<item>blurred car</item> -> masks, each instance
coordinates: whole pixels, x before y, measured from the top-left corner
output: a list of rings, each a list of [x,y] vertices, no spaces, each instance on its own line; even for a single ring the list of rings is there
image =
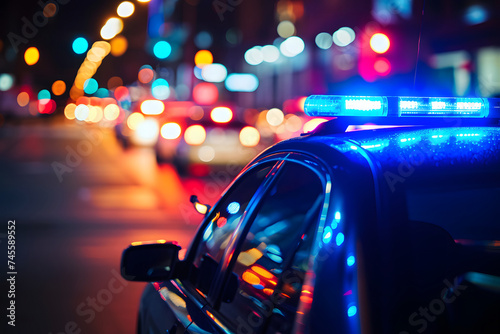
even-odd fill
[[[121,267],[122,276],[128,280],[149,282],[140,301],[137,333],[500,333],[500,271],[500,130],[498,126],[500,99],[311,96],[306,102],[306,111],[310,116],[336,117],[303,136],[276,144],[251,161],[212,208],[191,199],[198,211],[206,214],[183,260],[178,257],[180,247],[173,242],[134,243],[123,252]],[[368,123],[397,127],[344,132],[348,126]]]
[[[212,109],[211,116],[219,108],[219,120],[215,114],[215,119],[203,117],[204,112],[201,107],[196,106],[182,117],[168,117],[164,118],[155,148],[156,156],[158,163],[172,163],[182,175],[189,174],[199,176],[207,175],[211,170],[226,169],[230,166],[231,170],[235,169],[239,171],[259,153],[265,148],[266,141],[262,139],[259,132],[255,127],[233,119],[232,110],[227,107],[216,107]],[[193,112],[198,113],[195,117],[190,118]]]

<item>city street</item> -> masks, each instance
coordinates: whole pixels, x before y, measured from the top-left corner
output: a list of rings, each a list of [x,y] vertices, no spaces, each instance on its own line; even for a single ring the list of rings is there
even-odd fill
[[[0,128],[0,158],[1,244],[2,254],[7,254],[8,221],[15,221],[15,333],[134,333],[139,299],[144,283],[125,282],[119,275],[119,263],[122,250],[131,242],[164,239],[177,241],[185,249],[202,218],[190,208],[189,197],[191,192],[212,203],[224,188],[226,180],[213,180],[180,179],[173,168],[168,165],[157,167],[153,152],[146,148],[122,149],[115,140],[112,130],[72,123],[64,123],[60,118],[13,125],[7,124]],[[9,287],[2,271],[2,310],[6,309],[6,297]]]

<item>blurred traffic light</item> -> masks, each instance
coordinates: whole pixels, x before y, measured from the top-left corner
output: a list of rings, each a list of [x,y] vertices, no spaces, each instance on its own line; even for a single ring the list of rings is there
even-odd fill
[[[383,53],[387,52],[390,46],[390,41],[386,34],[380,33],[374,33],[370,39],[370,46],[373,51],[379,54],[383,54]]]
[[[31,66],[37,63],[39,59],[39,52],[37,48],[35,47],[29,47],[25,52],[24,57],[26,64]]]
[[[376,80],[380,77],[389,75],[391,73],[392,67],[391,63],[387,57],[380,56],[389,51],[391,44],[389,37],[384,33],[372,31],[374,29],[367,28],[361,36],[360,39],[360,51],[358,63],[358,69],[359,73],[363,79],[369,82],[372,82]]]

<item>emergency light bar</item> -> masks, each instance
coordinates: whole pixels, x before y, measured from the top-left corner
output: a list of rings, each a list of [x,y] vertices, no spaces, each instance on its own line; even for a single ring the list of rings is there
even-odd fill
[[[450,98],[442,97],[406,97],[384,96],[377,97],[373,96],[346,96],[324,95],[312,95],[307,98],[305,102],[304,109],[305,113],[310,116],[334,117],[345,116],[386,117],[417,117],[440,118],[444,117],[465,118],[485,118],[489,116],[495,118],[500,118],[500,98],[470,98],[454,97]]]

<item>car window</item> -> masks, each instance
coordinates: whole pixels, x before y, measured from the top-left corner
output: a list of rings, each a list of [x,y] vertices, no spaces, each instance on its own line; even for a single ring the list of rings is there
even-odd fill
[[[208,292],[212,282],[219,262],[228,243],[251,199],[273,166],[275,162],[270,162],[255,168],[244,175],[236,182],[213,209],[207,219],[208,223],[205,228],[201,233],[201,240],[196,250],[193,263],[193,267],[189,279],[196,289],[205,296]]]
[[[272,316],[276,320],[269,323],[281,324],[279,329],[273,329],[284,333],[290,331],[294,316],[298,303],[302,284],[308,266],[309,254],[324,196],[322,182],[315,172],[309,168],[297,163],[287,163],[276,181],[267,191],[249,228],[232,269],[232,275],[238,277],[238,290],[230,302],[223,302],[220,307],[220,314],[235,328],[246,327],[250,332],[260,330],[266,325],[264,321]]]

